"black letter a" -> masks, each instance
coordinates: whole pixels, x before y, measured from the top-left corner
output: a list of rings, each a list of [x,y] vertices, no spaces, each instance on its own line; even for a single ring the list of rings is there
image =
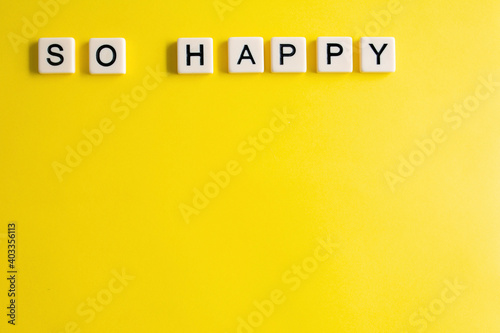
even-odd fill
[[[248,45],[245,44],[243,48],[242,52],[238,61],[237,64],[240,65],[242,60],[247,59],[251,60],[252,64],[256,64],[254,59],[252,55],[248,46]],[[249,53],[247,54],[249,55],[245,56],[245,52]]]

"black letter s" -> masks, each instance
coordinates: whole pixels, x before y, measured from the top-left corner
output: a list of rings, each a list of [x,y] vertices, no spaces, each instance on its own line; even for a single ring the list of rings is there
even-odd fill
[[[52,44],[48,47],[47,51],[49,55],[54,56],[59,58],[59,61],[55,62],[54,62],[49,58],[47,58],[48,63],[53,66],[57,66],[60,65],[64,62],[64,58],[61,54],[53,52],[52,49],[52,48],[56,48],[60,51],[63,51],[63,49],[61,45],[57,44]]]

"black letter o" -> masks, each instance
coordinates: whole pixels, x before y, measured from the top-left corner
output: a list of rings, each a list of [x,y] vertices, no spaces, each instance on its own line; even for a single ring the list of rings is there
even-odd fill
[[[111,46],[106,44],[99,47],[96,52],[96,59],[99,64],[100,65],[104,67],[108,67],[112,65],[113,65],[116,60],[116,52],[114,48]],[[111,50],[112,54],[112,59],[110,62],[106,63],[102,62],[100,58],[100,52],[105,48],[107,48]]]

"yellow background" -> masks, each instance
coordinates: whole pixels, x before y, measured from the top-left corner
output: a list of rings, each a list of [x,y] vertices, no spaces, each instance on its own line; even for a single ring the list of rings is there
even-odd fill
[[[392,1],[262,1],[258,0],[222,1],[229,9],[219,16],[212,1],[72,1],[60,5],[55,15],[15,50],[7,36],[23,36],[23,16],[29,21],[42,9],[36,1],[1,1],[0,196],[1,276],[7,270],[5,238],[8,221],[17,221],[18,237],[17,326],[6,325],[7,281],[1,278],[1,332],[67,332],[66,325],[74,321],[81,332],[237,332],[238,317],[246,319],[256,309],[253,302],[267,300],[274,289],[282,290],[287,298],[254,332],[424,332],[409,319],[419,308],[428,308],[446,289],[446,281],[458,281],[467,288],[428,324],[426,332],[500,332],[500,123],[498,87],[455,129],[443,118],[447,111],[473,97],[483,78],[500,81],[499,2],[494,0],[470,1],[400,1],[397,12],[386,19],[376,16],[392,7]],[[316,74],[315,39],[320,36],[351,36],[356,46],[361,36],[395,36],[397,68],[392,74],[359,74],[358,51],[354,55],[353,74]],[[88,40],[93,37],[125,37],[127,44],[127,75],[95,76],[88,74]],[[76,41],[76,73],[71,75],[38,75],[36,44],[39,37],[73,37]],[[215,53],[214,75],[176,75],[176,39],[180,37],[213,37]],[[269,40],[277,36],[302,36],[307,38],[308,73],[302,74],[271,74],[269,68]],[[227,74],[227,38],[237,36],[262,36],[265,42],[265,74]],[[242,171],[187,225],[179,210],[180,203],[192,204],[193,191],[212,181],[208,173],[222,171],[230,160],[239,161]],[[67,146],[74,148],[85,138],[81,131],[95,129],[104,118],[112,119],[114,129],[61,183],[52,167],[54,160],[64,164]],[[430,138],[436,128],[443,131],[447,139],[392,191],[385,177],[388,171],[398,175],[399,156],[409,157],[417,148],[415,141]],[[269,125],[277,109],[297,116],[249,163],[237,146]],[[88,324],[76,308],[106,288],[117,270],[136,277]],[[330,237],[339,247],[293,292],[282,275],[312,256],[320,240]],[[149,68],[167,72],[167,78],[122,120],[111,104],[141,84]]]

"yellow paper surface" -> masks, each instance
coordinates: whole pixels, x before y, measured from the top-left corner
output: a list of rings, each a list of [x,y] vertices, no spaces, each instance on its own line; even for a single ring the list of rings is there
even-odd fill
[[[237,0],[203,1],[40,1],[1,1],[0,140],[0,283],[1,332],[228,332],[435,332],[494,333],[500,331],[500,80],[499,1],[387,1],[281,1]],[[355,46],[363,35],[396,37],[396,73],[384,74],[360,73],[357,48],[354,53],[353,74],[316,74],[316,38],[322,36],[351,36]],[[37,40],[42,37],[73,37],[76,41],[76,74],[43,76],[37,73]],[[88,73],[88,40],[94,37],[124,37],[127,44],[127,74],[95,76]],[[214,75],[180,75],[176,73],[176,39],[182,37],[212,37],[214,41]],[[242,36],[263,36],[265,45],[265,74],[227,74],[227,38]],[[308,73],[301,74],[270,74],[270,38],[280,36],[298,36],[307,38]],[[15,325],[9,324],[8,239],[8,224],[15,223]],[[86,152],[81,158],[67,157],[71,150]],[[155,87],[145,91],[144,82]]]

